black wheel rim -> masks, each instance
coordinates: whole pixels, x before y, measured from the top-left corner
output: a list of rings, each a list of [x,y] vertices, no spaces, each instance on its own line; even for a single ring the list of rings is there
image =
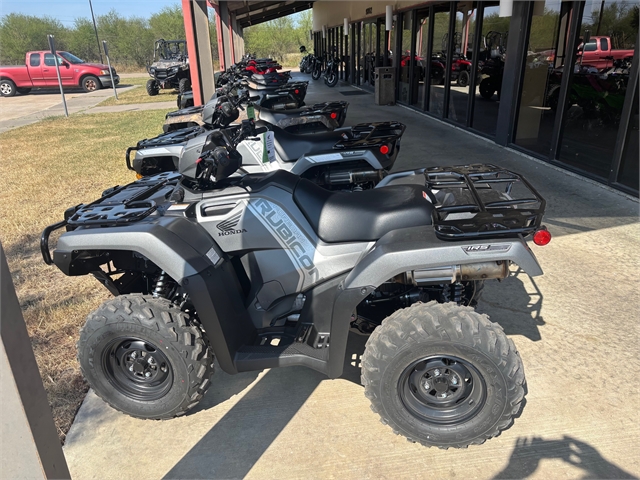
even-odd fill
[[[117,391],[130,398],[147,401],[156,400],[167,394],[173,382],[173,373],[171,365],[168,359],[161,350],[151,343],[138,338],[128,337],[113,340],[103,349],[102,362],[104,371],[109,381]]]
[[[476,415],[482,408],[486,400],[486,385],[483,378],[475,367],[467,361],[453,356],[437,355],[423,358],[414,362],[405,369],[400,377],[398,384],[398,392],[401,400],[406,408],[414,417],[429,423],[448,425],[456,425],[467,421]]]

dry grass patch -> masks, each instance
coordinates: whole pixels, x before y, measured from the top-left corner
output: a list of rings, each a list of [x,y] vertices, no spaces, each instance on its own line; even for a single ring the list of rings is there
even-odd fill
[[[74,115],[69,118],[57,117],[0,134],[0,234],[38,364],[61,440],[68,430],[88,388],[81,376],[75,350],[79,327],[83,324],[85,316],[110,295],[91,277],[67,277],[54,267],[45,266],[39,248],[39,235],[44,227],[61,219],[67,207],[96,200],[103,190],[114,185],[135,181],[134,173],[126,169],[124,155],[125,149],[141,139],[160,134],[166,110],[93,115]]]
[[[99,104],[99,106],[122,105],[142,103],[150,103],[172,101],[177,102],[177,91],[173,89],[161,89],[159,94],[155,96],[149,96],[146,91],[146,84],[150,77],[125,78],[121,79],[119,87],[134,85],[138,86],[131,90],[124,92],[118,92],[118,100],[113,97],[108,98]]]

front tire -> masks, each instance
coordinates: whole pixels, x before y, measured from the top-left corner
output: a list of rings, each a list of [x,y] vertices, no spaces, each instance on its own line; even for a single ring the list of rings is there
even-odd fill
[[[149,79],[146,84],[146,90],[149,96],[155,96],[159,94],[160,88],[159,83],[154,79]]]
[[[484,78],[480,83],[479,88],[479,92],[483,99],[491,99],[496,90],[491,79],[489,78]]]
[[[181,80],[180,78],[178,89],[180,94],[184,94],[186,92],[191,90],[191,83],[189,79],[187,78],[182,78]]]
[[[465,70],[460,72],[457,81],[457,85],[464,88],[468,86],[470,82],[470,76],[468,71]]]
[[[167,419],[181,415],[197,405],[210,384],[210,377],[213,373],[213,357],[210,348],[198,326],[194,325],[188,315],[166,299],[139,295],[122,295],[106,302],[89,315],[80,335],[78,343],[78,357],[83,375],[98,396],[115,409],[134,417],[145,419]]]
[[[338,76],[337,72],[331,72],[327,78],[325,80],[326,85],[330,87],[334,87],[338,82]]]
[[[479,314],[469,307],[462,307],[453,303],[439,304],[433,302],[426,304],[419,304],[397,311],[385,320],[371,335],[362,358],[362,380],[373,411],[380,415],[382,423],[390,425],[394,432],[426,446],[463,448],[471,444],[480,444],[509,427],[523,406],[525,380],[522,362],[512,341],[506,337],[500,326],[489,321],[488,316]]]
[[[16,86],[14,82],[8,79],[4,79],[0,81],[0,95],[4,97],[12,97],[16,95],[17,90]]]
[[[92,75],[88,75],[82,79],[81,85],[84,91],[88,93],[91,92],[96,91],[102,88],[102,86],[98,78]]]
[[[318,80],[320,77],[322,73],[322,69],[319,67],[315,67],[311,75],[313,80]]]

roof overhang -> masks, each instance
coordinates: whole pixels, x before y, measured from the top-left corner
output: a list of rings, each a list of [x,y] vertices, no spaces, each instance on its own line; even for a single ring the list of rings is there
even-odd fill
[[[237,22],[240,27],[244,28],[295,13],[306,10],[312,7],[314,0],[299,1],[295,0],[276,1],[236,0],[230,0],[225,2],[230,13],[234,14]]]

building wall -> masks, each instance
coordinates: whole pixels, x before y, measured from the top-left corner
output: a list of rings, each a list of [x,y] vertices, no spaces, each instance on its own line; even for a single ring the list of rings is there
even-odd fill
[[[343,2],[331,0],[318,0],[313,5],[313,28],[314,32],[318,32],[322,30],[322,26],[332,27],[343,25],[345,17],[351,22],[380,16],[385,14],[386,5],[392,5],[395,11],[413,6],[431,2],[419,1],[386,1],[376,0]],[[371,7],[371,13],[367,15],[366,10]]]

